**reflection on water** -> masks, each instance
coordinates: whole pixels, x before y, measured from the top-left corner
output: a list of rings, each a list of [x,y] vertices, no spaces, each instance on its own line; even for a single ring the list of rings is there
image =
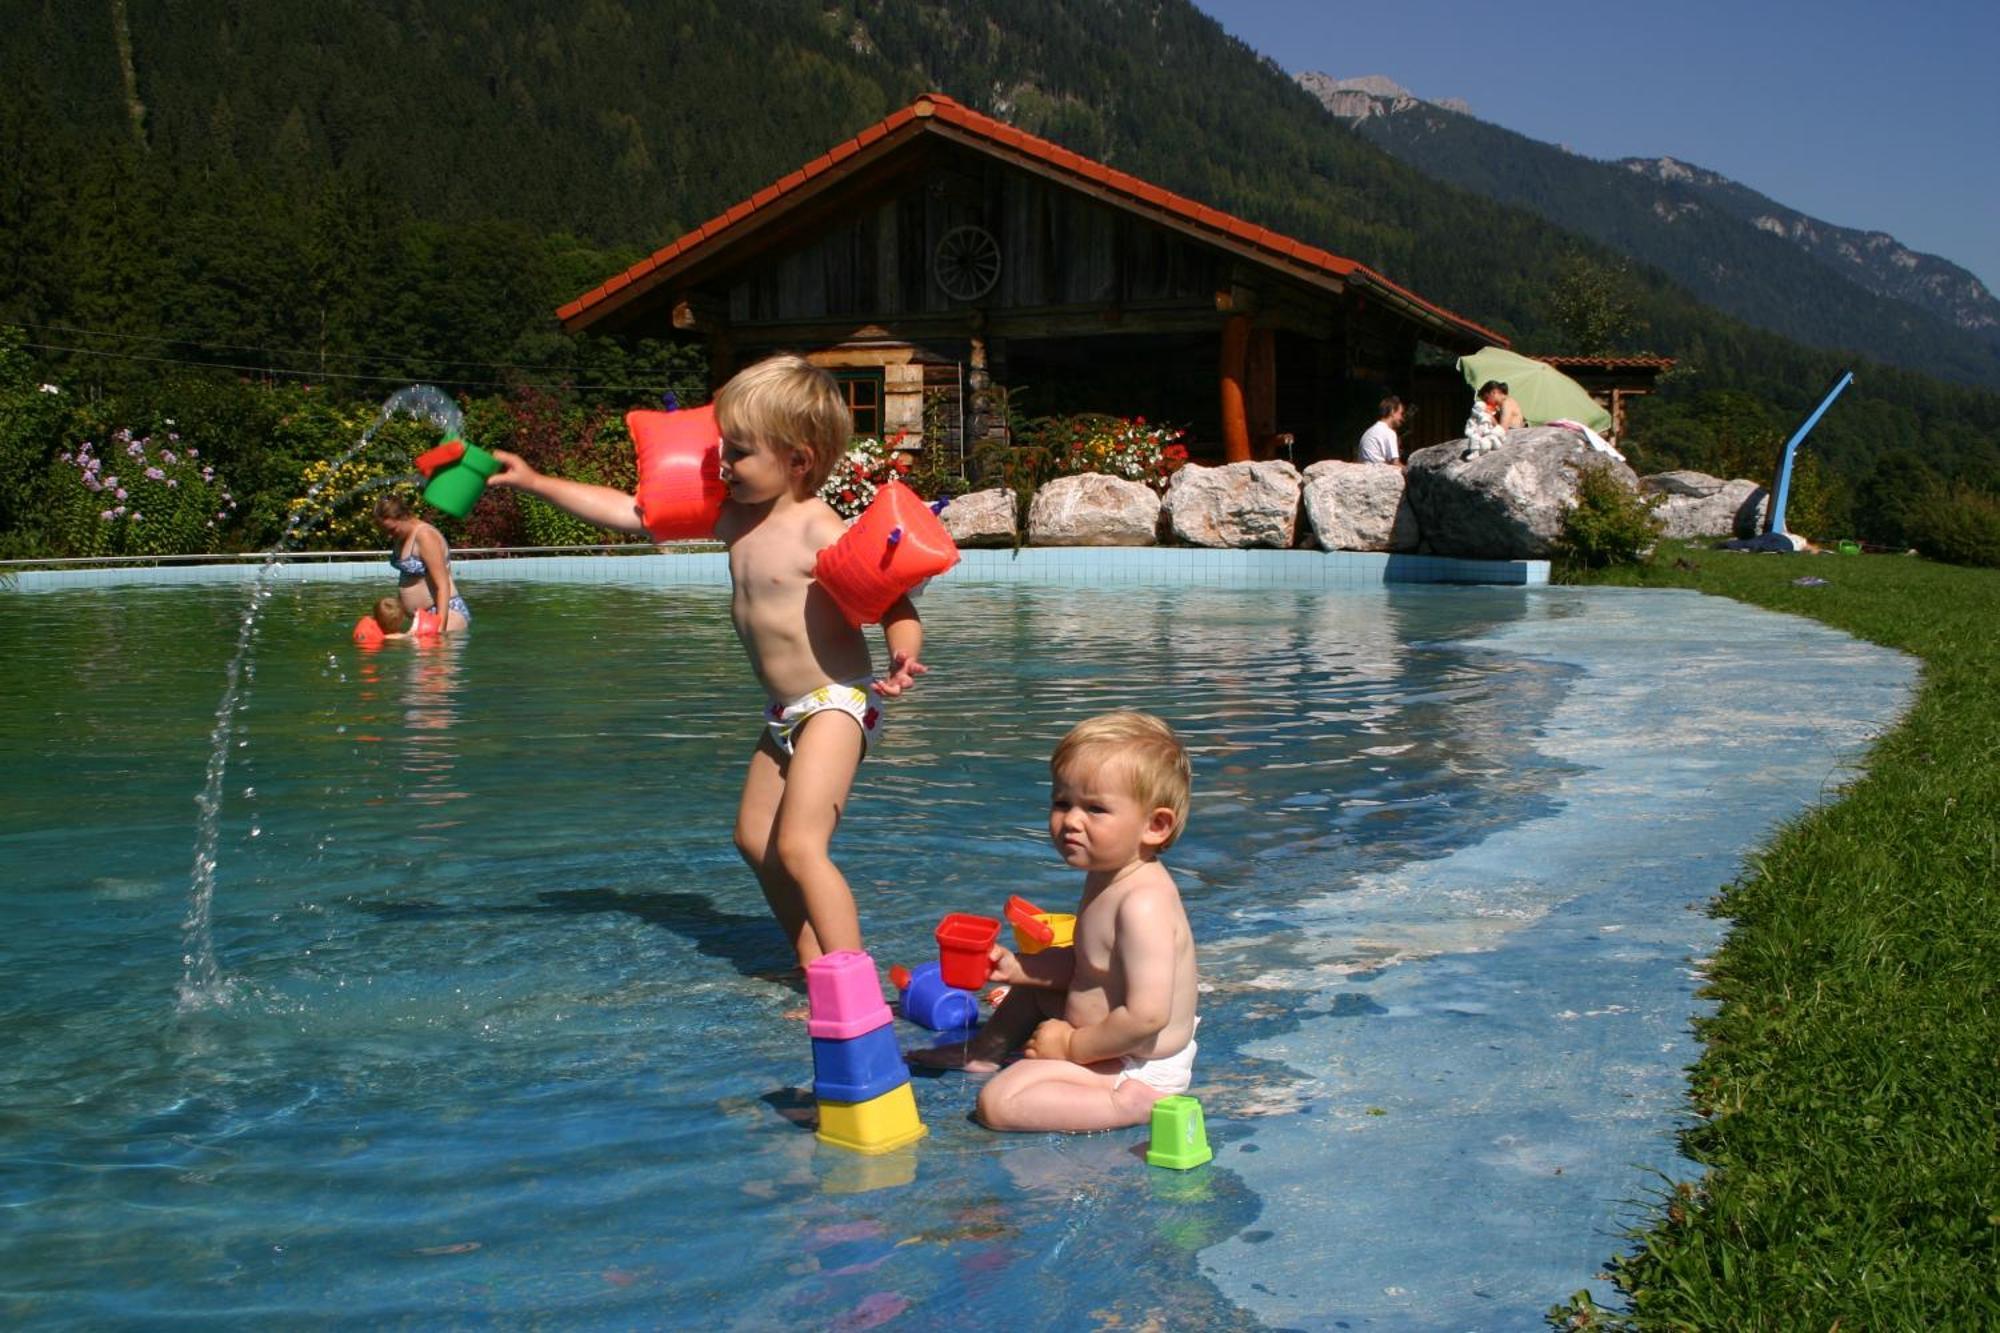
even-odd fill
[[[214,941],[242,996],[228,1011],[171,1012],[188,803],[201,784],[205,715],[238,600],[231,590],[23,597],[0,633],[18,688],[0,704],[0,740],[24,761],[0,778],[1,1037],[20,1057],[0,1064],[0,1269],[0,1318],[115,1323],[255,1310],[267,1322],[511,1319],[621,1328],[693,1309],[715,1324],[880,1322],[906,1313],[951,1328],[1003,1308],[1036,1325],[1088,1310],[1100,1322],[1244,1323],[1195,1266],[1194,1252],[1249,1223],[1260,1205],[1219,1166],[1167,1181],[1137,1162],[1144,1132],[1077,1140],[1000,1139],[974,1127],[963,1077],[917,1081],[928,1138],[884,1159],[851,1159],[818,1145],[802,1120],[812,1064],[783,976],[788,951],[729,842],[734,803],[762,709],[715,589],[482,587],[479,628],[435,646],[356,653],[344,639],[358,600],[345,588],[281,589],[266,613],[221,817]],[[1576,669],[1455,646],[1521,614],[1516,592],[1418,589],[1352,597],[1276,590],[938,589],[924,603],[930,676],[889,714],[835,845],[879,962],[921,962],[944,911],[995,911],[1011,892],[1055,907],[1079,889],[1045,844],[1046,755],[1079,717],[1128,705],[1161,713],[1186,735],[1196,759],[1193,816],[1173,859],[1204,947],[1203,1081],[1226,1104],[1250,1100],[1261,1068],[1233,1051],[1328,997],[1258,990],[1257,979],[1309,961],[1285,914],[1394,864],[1441,855],[1533,814],[1559,770],[1533,752],[1535,730]],[[1250,1123],[1209,1115],[1218,1146]]]

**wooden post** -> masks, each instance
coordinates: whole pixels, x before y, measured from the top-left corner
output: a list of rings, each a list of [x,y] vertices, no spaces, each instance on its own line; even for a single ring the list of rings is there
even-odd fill
[[[1251,331],[1249,317],[1242,315],[1231,315],[1224,324],[1221,340],[1220,363],[1220,412],[1224,462],[1250,461],[1251,457],[1249,428],[1246,412],[1245,390],[1246,368]]]
[[[1252,331],[1247,351],[1246,417],[1248,433],[1254,456],[1261,460],[1275,457],[1277,445],[1277,427],[1275,357],[1275,331],[1269,328],[1257,328]]]

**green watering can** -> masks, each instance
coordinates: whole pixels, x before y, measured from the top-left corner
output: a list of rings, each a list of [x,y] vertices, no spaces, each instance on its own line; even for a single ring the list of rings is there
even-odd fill
[[[487,479],[500,469],[501,463],[489,451],[451,438],[415,459],[415,467],[428,479],[421,494],[424,501],[455,517],[463,518],[470,512],[485,489]]]

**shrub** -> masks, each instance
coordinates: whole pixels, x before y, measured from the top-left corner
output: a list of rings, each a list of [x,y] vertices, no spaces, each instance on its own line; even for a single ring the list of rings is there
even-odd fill
[[[1574,466],[1578,476],[1578,492],[1575,504],[1566,514],[1554,547],[1557,565],[1571,569],[1594,569],[1621,563],[1633,563],[1644,557],[1659,537],[1664,524],[1653,513],[1653,504],[1626,486],[1608,467],[1586,463]]]
[[[987,439],[974,448],[973,470],[983,484],[1002,486],[1014,492],[1022,524],[1036,489],[1058,477],[1094,472],[1139,481],[1163,492],[1172,474],[1188,462],[1181,430],[1149,425],[1144,417],[1123,418],[1093,413],[1038,418],[1023,425],[1016,435],[1025,442],[1013,444]]]
[[[1910,508],[1907,525],[1916,548],[1929,557],[1954,564],[2000,568],[2000,498],[1981,491],[1961,480],[1946,486],[1939,485],[1927,489]]]
[[[1788,530],[1821,541],[1829,541],[1853,530],[1851,491],[1822,461],[1818,455],[1802,451],[1795,456],[1787,503],[1786,526]]]
[[[291,525],[285,532],[307,549],[355,550],[379,548],[387,540],[372,518],[375,498],[385,490],[400,490],[414,507],[418,492],[416,486],[402,477],[402,469],[365,453],[335,466],[335,459],[320,460],[307,464],[299,478],[300,493],[285,504]]]
[[[912,469],[907,456],[895,451],[902,437],[892,436],[887,446],[875,437],[858,437],[851,441],[848,450],[836,464],[818,495],[845,518],[852,518],[866,508],[874,498],[879,487],[891,480],[900,479]]]
[[[63,554],[80,556],[185,554],[212,550],[216,530],[236,508],[234,497],[196,448],[185,445],[171,432],[163,439],[122,428],[112,432],[103,449],[90,440],[55,456],[45,490],[46,538]]]
[[[31,555],[37,542],[31,529],[43,522],[45,502],[41,493],[46,483],[49,462],[70,430],[70,402],[58,386],[41,384],[35,377],[21,329],[0,325],[0,556]]]
[[[465,434],[474,442],[515,452],[540,472],[632,493],[638,484],[636,459],[622,413],[608,406],[581,407],[545,391],[524,388],[504,399],[479,400],[468,411]],[[467,517],[464,534],[467,544],[482,546],[575,546],[639,542],[639,535],[600,528],[532,497],[514,493],[503,498],[489,495]]]
[[[943,457],[941,448],[931,447],[917,457],[901,479],[922,498],[932,501],[954,498],[967,492],[970,488],[969,482],[949,460]]]
[[[1171,475],[1188,461],[1182,431],[1149,425],[1144,417],[1120,418],[1093,413],[1039,419],[1029,426],[1030,447],[1046,448],[1053,477],[1097,472],[1146,484],[1157,490],[1164,490]]]

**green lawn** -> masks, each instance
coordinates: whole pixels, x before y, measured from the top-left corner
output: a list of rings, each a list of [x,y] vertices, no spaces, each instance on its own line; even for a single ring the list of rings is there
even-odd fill
[[[1551,1312],[1562,1327],[1702,1329],[2000,1329],[2000,1022],[2000,571],[1956,568],[1909,557],[1744,555],[1667,544],[1651,564],[1591,576],[1599,584],[1687,587],[1815,619],[1922,659],[1922,686],[1906,722],[1873,747],[1865,775],[1836,802],[1789,823],[1720,895],[1714,909],[1735,923],[1710,972],[1718,1013],[1697,1026],[1706,1051],[1690,1073],[1690,1102],[1702,1119],[1683,1146],[1709,1170],[1702,1182],[1660,1199],[1653,1224],[1612,1267],[1634,1309],[1614,1317],[1581,1302]],[[1771,662],[1773,688],[1783,688],[1785,663]]]

